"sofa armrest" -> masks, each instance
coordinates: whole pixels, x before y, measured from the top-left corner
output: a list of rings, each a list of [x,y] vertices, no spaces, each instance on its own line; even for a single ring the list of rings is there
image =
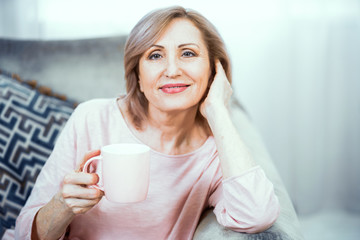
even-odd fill
[[[227,229],[219,224],[218,223],[212,209],[207,209],[203,214],[194,236],[193,240],[204,240],[215,239],[219,240],[224,239],[250,240],[255,240],[259,239],[264,240],[289,240],[293,239],[286,232],[283,228],[279,227],[276,222],[272,227],[265,231],[260,233],[254,234],[249,234],[236,232],[229,229]]]
[[[256,161],[264,170],[267,176],[274,185],[275,192],[279,200],[281,208],[279,217],[273,226],[264,232],[256,234],[248,234],[235,232],[224,228],[217,222],[216,218],[211,209],[206,210],[203,214],[194,235],[194,239],[198,240],[205,239],[242,239],[246,240],[257,239],[283,239],[281,240],[303,239],[298,219],[289,196],[281,179],[271,159],[259,134],[242,107],[235,98],[233,98],[230,107],[233,121],[243,140],[249,149]]]

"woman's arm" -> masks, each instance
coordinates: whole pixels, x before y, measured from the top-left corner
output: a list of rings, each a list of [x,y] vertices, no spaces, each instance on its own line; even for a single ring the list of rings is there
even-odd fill
[[[209,204],[215,207],[214,212],[220,224],[235,231],[251,233],[255,233],[263,231],[270,227],[278,217],[279,211],[279,203],[274,191],[272,183],[267,179],[263,170],[256,164],[237,131],[230,117],[227,104],[232,93],[231,87],[227,79],[221,64],[218,60],[216,63],[216,75],[212,84],[208,95],[201,107],[202,114],[206,117],[214,136],[218,152],[222,175],[222,181],[216,187],[209,200]]]
[[[232,90],[220,61],[216,59],[216,74],[207,97],[201,106],[200,110],[202,114],[207,120],[214,136],[221,163],[221,166],[224,179],[234,176],[238,176],[242,173],[256,165],[256,164],[237,131],[231,119],[227,105],[232,93]]]
[[[85,213],[97,204],[101,199],[103,195],[102,191],[92,188],[87,188],[87,185],[92,185],[97,183],[98,179],[97,175],[79,172],[83,166],[80,166],[77,171],[66,175],[64,178],[61,190],[53,197],[49,203],[48,203],[38,211],[33,222],[31,237],[33,239],[59,239],[65,232],[68,226],[76,215]],[[83,163],[94,156],[99,155],[99,150],[88,153],[84,158]]]

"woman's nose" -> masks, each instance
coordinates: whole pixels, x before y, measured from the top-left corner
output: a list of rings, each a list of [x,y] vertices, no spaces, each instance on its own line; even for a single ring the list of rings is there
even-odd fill
[[[168,57],[165,71],[165,76],[169,78],[173,78],[178,76],[181,75],[181,70],[180,68],[178,59],[175,57]]]

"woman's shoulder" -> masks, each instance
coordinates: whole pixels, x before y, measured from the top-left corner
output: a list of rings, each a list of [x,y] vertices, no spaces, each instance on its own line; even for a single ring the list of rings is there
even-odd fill
[[[100,112],[113,106],[116,101],[116,99],[114,98],[100,98],[96,99],[92,99],[81,103],[76,107],[75,112],[80,113],[93,113]]]
[[[77,108],[84,109],[89,109],[100,108],[112,105],[116,100],[115,98],[95,98],[97,99],[93,99],[85,101],[79,104]]]
[[[106,115],[110,112],[113,112],[114,105],[116,105],[116,99],[114,98],[106,98],[108,99],[102,98],[104,99],[94,99],[83,102],[78,105],[74,111],[72,115],[72,117],[76,122],[81,121],[85,119],[94,119],[94,120],[102,116]]]

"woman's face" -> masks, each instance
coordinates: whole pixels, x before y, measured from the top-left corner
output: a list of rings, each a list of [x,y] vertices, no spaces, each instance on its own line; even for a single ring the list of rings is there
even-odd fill
[[[146,51],[140,59],[139,64],[139,79],[140,89],[145,95],[149,103],[149,111],[155,108],[161,111],[170,112],[185,110],[196,107],[206,91],[211,72],[209,58],[207,48],[200,32],[191,21],[184,19],[175,19],[167,27],[160,37],[157,42]]]

